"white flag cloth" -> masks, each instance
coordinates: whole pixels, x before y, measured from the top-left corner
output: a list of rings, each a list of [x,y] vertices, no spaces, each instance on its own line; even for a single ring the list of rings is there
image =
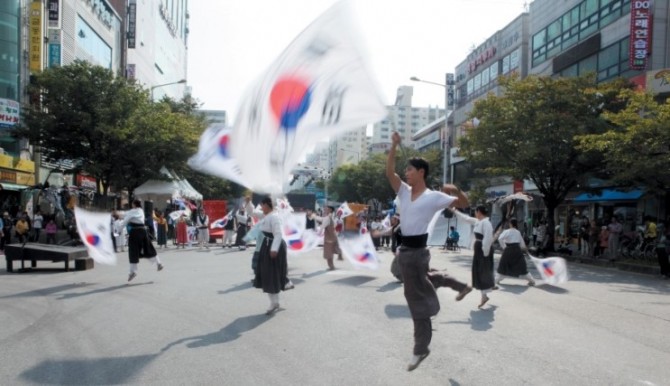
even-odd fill
[[[280,212],[279,215],[282,221],[282,237],[287,245],[287,254],[295,254],[304,253],[314,249],[318,246],[319,238],[315,231],[306,229],[306,218],[304,213],[292,213],[284,211],[286,212]]]
[[[567,282],[569,278],[569,275],[565,259],[560,257],[548,257],[542,259],[529,255],[536,268],[546,283],[554,285]]]
[[[349,260],[354,267],[371,269],[376,270],[379,266],[379,260],[371,237],[369,233],[359,234],[353,236],[350,235],[338,237],[339,245],[343,255]]]
[[[353,214],[353,212],[346,201],[345,200],[338,208],[335,213],[335,215],[336,219],[340,220],[348,216]]]
[[[98,263],[110,265],[115,265],[117,260],[112,241],[111,218],[109,213],[95,212],[87,211],[75,206],[75,217],[78,232],[82,241],[87,248],[90,256]]]
[[[277,198],[276,201],[276,208],[275,208],[280,214],[285,213],[290,213],[294,212],[294,210],[289,202],[287,198]]]
[[[382,231],[385,231],[391,228],[392,227],[391,222],[391,216],[390,211],[386,216],[381,223],[382,229]]]
[[[358,46],[362,40],[352,22],[346,2],[338,2],[325,12],[295,38],[268,69],[247,91],[240,104],[230,139],[232,157],[236,160],[247,187],[257,192],[280,193],[285,188],[287,178],[306,150],[321,140],[379,121],[388,114],[378,86],[368,70],[362,50]]]
[[[242,185],[247,185],[242,175],[236,160],[232,158],[230,150],[230,141],[231,129],[218,126],[209,126],[201,136],[197,153],[188,160],[188,164],[192,169],[229,180]]]
[[[229,220],[229,217],[227,216],[224,217],[216,220],[210,224],[210,229],[220,229],[225,228]]]

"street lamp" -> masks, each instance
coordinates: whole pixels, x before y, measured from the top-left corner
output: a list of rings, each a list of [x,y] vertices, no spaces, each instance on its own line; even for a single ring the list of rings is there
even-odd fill
[[[360,153],[355,151],[342,148],[339,148],[339,150],[345,152],[349,152],[353,153],[357,155],[357,163],[360,162]]]
[[[187,80],[185,79],[181,79],[181,80],[173,82],[163,84],[152,86],[151,85],[150,91],[151,99],[153,102],[154,96],[154,89],[166,86],[177,84],[182,84],[187,82]]]
[[[451,183],[453,179],[450,172],[451,165],[450,160],[450,142],[451,138],[449,131],[448,122],[448,118],[449,92],[449,88],[447,84],[423,80],[415,76],[410,77],[411,82],[412,81],[430,84],[442,87],[445,89],[445,117],[444,121],[445,129],[447,136],[445,143],[443,147],[443,171],[442,180],[443,184]]]

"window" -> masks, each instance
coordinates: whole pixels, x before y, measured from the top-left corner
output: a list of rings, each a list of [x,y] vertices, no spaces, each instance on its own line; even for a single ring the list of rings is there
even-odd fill
[[[510,70],[510,55],[506,56],[502,59],[502,74],[507,74]]]
[[[469,79],[467,83],[467,94],[470,95],[474,92],[474,81],[473,79]]]
[[[109,69],[112,69],[112,50],[100,36],[80,17],[78,17],[76,25],[76,45],[79,50],[81,50],[83,55],[77,54],[78,59],[82,59]]]
[[[579,75],[583,75],[588,73],[591,72],[595,72],[597,69],[597,55],[593,55],[590,57],[585,59],[579,63]]]
[[[490,76],[490,80],[493,81],[497,78],[498,74],[498,63],[497,61],[489,67]]]
[[[489,82],[489,70],[487,67],[481,74],[481,78],[482,86],[486,86]]]
[[[521,50],[517,49],[510,54],[510,69],[512,70],[517,68],[518,66],[519,68],[520,56],[520,51]]]
[[[481,87],[481,74],[477,74],[474,78],[474,90],[475,92],[479,90]]]
[[[561,23],[560,19],[559,19],[549,25],[547,28],[546,40],[549,41],[553,40],[561,34]]]

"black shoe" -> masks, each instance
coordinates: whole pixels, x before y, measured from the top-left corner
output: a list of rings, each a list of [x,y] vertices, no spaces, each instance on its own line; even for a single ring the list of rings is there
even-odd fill
[[[424,354],[419,355],[417,356],[415,355],[410,362],[407,367],[407,371],[412,371],[416,369],[420,364],[430,353],[430,351],[429,351]]]

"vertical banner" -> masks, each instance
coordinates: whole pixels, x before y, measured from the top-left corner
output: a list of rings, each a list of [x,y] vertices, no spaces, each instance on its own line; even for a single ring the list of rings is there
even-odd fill
[[[42,17],[42,3],[38,1],[30,3],[29,30],[29,70],[35,72],[40,72],[42,69],[42,52],[43,48]]]
[[[59,29],[61,28],[61,24],[60,13],[61,7],[60,0],[47,0],[48,20],[48,28]]]
[[[648,58],[651,53],[651,46],[652,24],[651,10],[652,0],[632,0],[631,5],[630,32],[630,46],[629,65],[632,70],[646,70]]]
[[[47,62],[48,67],[57,67],[61,65],[61,29],[48,29],[48,58]]]
[[[128,49],[134,49],[136,45],[136,0],[128,0],[128,14],[127,39]]]

